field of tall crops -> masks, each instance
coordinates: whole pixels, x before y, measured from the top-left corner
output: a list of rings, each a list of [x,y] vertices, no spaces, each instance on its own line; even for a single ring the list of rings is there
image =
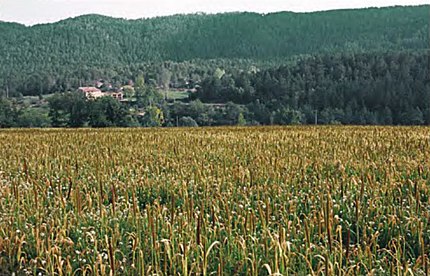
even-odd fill
[[[0,274],[65,275],[352,275],[427,275],[430,271],[430,128],[398,127],[263,127],[257,128],[137,129],[75,130],[0,130]]]

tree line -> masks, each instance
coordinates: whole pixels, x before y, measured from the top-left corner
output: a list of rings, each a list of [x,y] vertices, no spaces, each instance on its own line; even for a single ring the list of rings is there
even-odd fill
[[[398,52],[349,54],[330,54],[307,57],[285,65],[261,70],[227,70],[218,68],[202,80],[196,92],[190,92],[188,100],[171,102],[156,89],[156,84],[145,80],[143,76],[137,78],[134,89],[135,100],[125,103],[121,103],[109,97],[89,101],[77,92],[58,93],[48,99],[49,108],[44,115],[32,113],[13,104],[12,100],[2,99],[0,103],[0,127],[25,126],[81,127],[178,126],[258,125],[318,124],[391,125],[430,125],[430,89],[429,54],[425,51],[402,51]],[[31,124],[27,120],[37,120]]]
[[[229,101],[246,107],[248,120],[260,124],[308,124],[315,123],[315,118],[319,124],[355,124],[412,125],[430,124],[430,109],[429,56],[428,51],[414,52],[404,51],[400,52],[325,55],[308,58],[302,60],[293,65],[265,70],[255,73],[226,74],[221,78],[214,76],[204,79],[196,97],[204,102],[224,102]]]

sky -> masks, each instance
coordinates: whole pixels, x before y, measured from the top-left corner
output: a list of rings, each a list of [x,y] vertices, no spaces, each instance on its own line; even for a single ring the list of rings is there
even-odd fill
[[[67,18],[81,15],[94,13],[123,18],[133,19],[176,14],[193,13],[199,12],[212,13],[240,11],[250,11],[254,12],[267,13],[279,11],[289,11],[302,12],[350,8],[375,7],[401,5],[415,5],[428,4],[430,0],[252,0],[140,0],[0,0],[0,21],[18,22],[23,24],[31,25],[58,21]]]

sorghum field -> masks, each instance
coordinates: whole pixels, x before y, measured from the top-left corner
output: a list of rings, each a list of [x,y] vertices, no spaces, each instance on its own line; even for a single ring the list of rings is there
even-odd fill
[[[414,127],[262,127],[256,128],[136,129],[79,130],[7,130],[0,133],[0,273],[56,275],[270,275],[364,275],[428,275],[430,246],[430,129]]]

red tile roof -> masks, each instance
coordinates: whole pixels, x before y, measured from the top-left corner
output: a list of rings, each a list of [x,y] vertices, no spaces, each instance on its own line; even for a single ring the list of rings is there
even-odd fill
[[[88,93],[101,92],[101,90],[95,87],[80,87],[79,90],[83,92]]]

